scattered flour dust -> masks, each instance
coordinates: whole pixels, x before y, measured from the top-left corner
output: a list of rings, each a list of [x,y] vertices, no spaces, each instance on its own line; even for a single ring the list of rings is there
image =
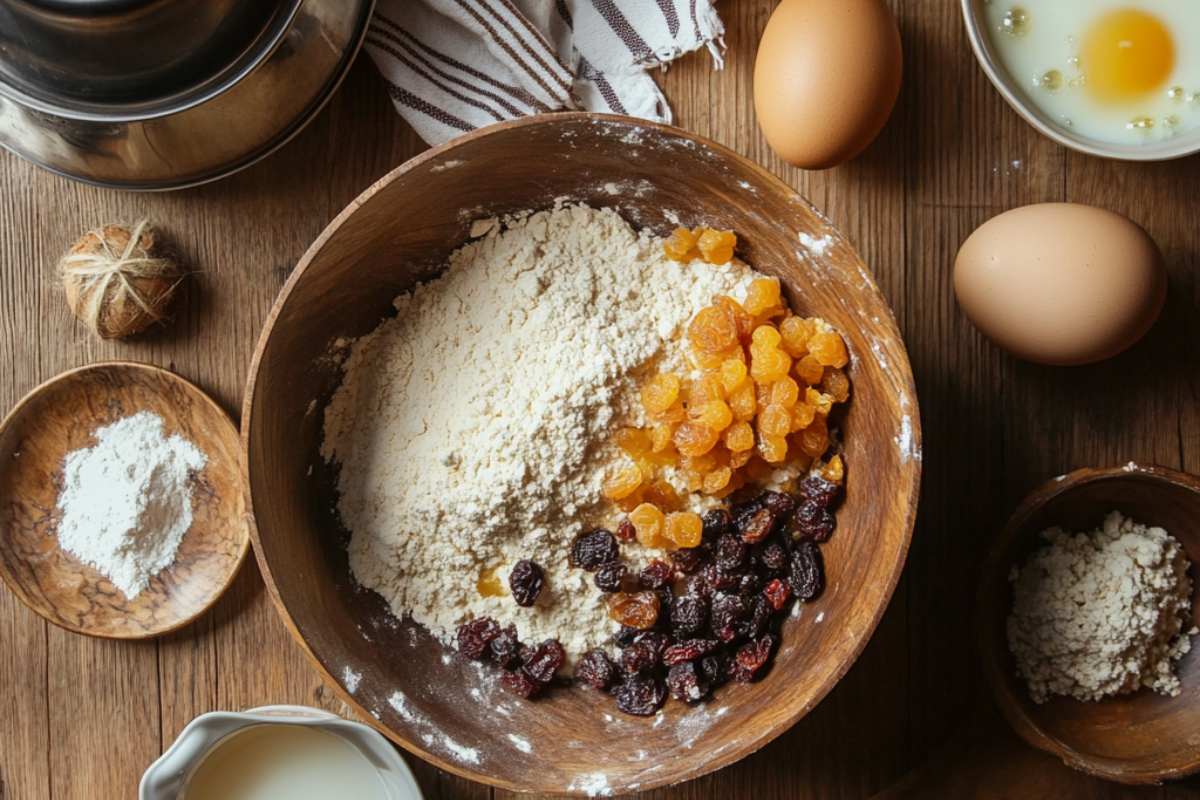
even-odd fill
[[[193,521],[190,476],[205,466],[208,458],[193,444],[178,434],[166,438],[162,418],[150,412],[141,412],[96,430],[97,445],[69,452],[63,464],[64,487],[57,498],[62,513],[57,532],[60,547],[101,572],[130,600],[142,592],[154,576],[173,562],[183,538]]]
[[[1016,658],[1019,674],[1027,681],[1032,698],[1039,704],[1055,693],[1090,701],[1133,691],[1145,685],[1165,695],[1178,695],[1182,689],[1171,664],[1190,649],[1189,635],[1197,632],[1194,627],[1183,633],[1185,620],[1190,619],[1191,581],[1187,575],[1189,564],[1181,544],[1161,528],[1138,524],[1114,511],[1107,515],[1100,530],[1075,534],[1053,527],[1041,533],[1047,543],[1009,576],[1014,583],[1014,608],[1007,622],[1008,643]]]
[[[359,583],[382,594],[398,617],[407,613],[449,645],[459,624],[483,615],[516,627],[523,642],[559,638],[571,657],[608,644],[614,626],[589,573],[568,567],[569,546],[578,532],[612,522],[599,496],[601,479],[620,456],[609,440],[615,425],[640,423],[637,381],[660,368],[679,368],[665,353],[668,344],[678,341],[687,322],[718,293],[743,298],[755,273],[738,260],[723,267],[673,262],[664,257],[661,239],[634,231],[613,211],[560,205],[555,209],[473,226],[483,237],[454,252],[445,275],[395,300],[398,315],[355,343],[345,363],[345,377],[326,411],[322,456],[341,465],[339,514],[350,532],[349,563]],[[479,578],[495,574],[506,588],[512,564],[532,557],[546,572],[546,584],[533,608],[521,608],[507,595],[482,597]]]

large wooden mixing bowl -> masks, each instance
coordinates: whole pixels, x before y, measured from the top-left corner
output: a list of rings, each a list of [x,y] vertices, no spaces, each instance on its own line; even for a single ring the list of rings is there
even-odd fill
[[[905,561],[916,510],[921,458],[917,401],[907,356],[893,317],[868,271],[844,238],[806,201],[768,171],[722,147],[672,128],[619,117],[565,114],[500,124],[427,152],[382,178],[337,217],[303,257],[276,302],[255,353],[245,396],[242,433],[246,479],[255,522],[254,547],[268,587],[291,630],[346,702],[404,748],[451,772],[507,789],[576,794],[620,793],[678,782],[712,771],[759,749],[812,709],[833,687],[861,652],[883,613]],[[780,650],[769,674],[758,683],[727,685],[709,702],[693,708],[669,700],[660,718],[634,718],[617,713],[612,699],[593,691],[561,689],[531,702],[504,692],[493,670],[445,650],[420,626],[394,617],[381,597],[358,586],[349,574],[345,534],[335,513],[334,470],[319,456],[324,409],[342,377],[333,354],[338,340],[364,335],[394,313],[393,298],[436,275],[452,251],[468,240],[472,219],[551,207],[560,198],[615,209],[635,226],[665,235],[678,224],[732,229],[739,235],[739,256],[762,272],[781,278],[794,311],[827,319],[848,341],[853,396],[841,425],[848,478],[836,534],[824,550],[829,586],[822,597],[785,622]]]

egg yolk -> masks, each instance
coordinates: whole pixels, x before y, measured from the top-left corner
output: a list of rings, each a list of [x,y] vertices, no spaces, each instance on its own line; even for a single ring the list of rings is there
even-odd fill
[[[1140,97],[1162,86],[1170,75],[1174,62],[1174,45],[1169,32],[1157,18],[1145,12],[1131,9],[1120,9],[1105,13],[1084,36],[1081,60],[1088,90],[1101,100],[1115,102]]]

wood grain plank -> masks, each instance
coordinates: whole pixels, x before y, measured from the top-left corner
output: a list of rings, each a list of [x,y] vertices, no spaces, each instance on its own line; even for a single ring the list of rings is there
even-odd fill
[[[1130,800],[1180,800],[1197,797],[1199,786],[1194,779],[1169,783],[1161,787],[1124,787],[1068,769],[1054,757],[1028,747],[1004,722],[994,708],[977,705],[970,719],[959,732],[955,740],[920,767],[872,800],[932,800],[946,798],[974,797],[978,800],[1021,800],[1025,798],[1070,798],[1074,800],[1107,800],[1118,797]]]
[[[99,797],[131,797],[144,769],[158,757],[161,733],[156,641],[114,641],[81,636],[52,627],[48,628],[48,707],[50,786],[49,796],[57,800],[86,800]]]
[[[0,592],[0,687],[5,687],[3,695],[3,711],[0,715],[0,797],[45,800],[50,797],[50,724],[48,702],[48,661],[47,624],[19,602],[12,593],[5,589]]]
[[[158,639],[158,667],[160,683],[161,726],[160,752],[168,748],[186,725],[202,713],[218,710],[217,683],[217,647],[212,612],[183,628]]]

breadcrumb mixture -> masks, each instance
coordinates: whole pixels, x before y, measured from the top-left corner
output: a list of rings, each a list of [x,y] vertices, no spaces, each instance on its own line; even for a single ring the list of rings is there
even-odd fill
[[[1191,581],[1187,574],[1189,564],[1181,544],[1161,528],[1138,524],[1114,511],[1106,516],[1101,529],[1086,533],[1071,533],[1054,526],[1040,535],[1049,543],[1033,554],[1021,569],[1014,566],[1009,578],[1014,584],[1014,608],[1006,623],[1009,646],[1016,657],[1019,675],[1027,681],[1032,698],[1040,704],[1056,693],[1087,701],[1132,692],[1144,686],[1171,697],[1180,693],[1180,683],[1171,664],[1191,648],[1188,636],[1197,632],[1196,627],[1181,633],[1190,618]]]

